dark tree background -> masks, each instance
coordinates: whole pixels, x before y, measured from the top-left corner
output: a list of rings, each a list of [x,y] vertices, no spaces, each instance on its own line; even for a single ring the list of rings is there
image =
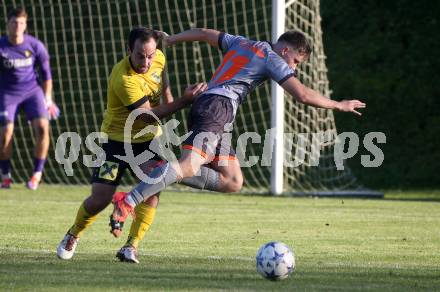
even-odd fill
[[[365,168],[361,166],[360,154],[369,154],[361,144],[359,154],[349,160],[349,165],[360,180],[368,187],[383,188],[438,188],[440,184],[440,51],[440,28],[439,24],[440,2],[427,0],[413,1],[406,0],[394,1],[372,0],[326,0],[321,1],[322,23],[329,76],[334,100],[354,97],[364,100],[368,105],[362,117],[356,117],[348,114],[336,113],[336,120],[339,132],[353,131],[359,134],[362,139],[367,132],[378,131],[384,132],[387,137],[387,144],[378,144],[383,151],[385,159],[381,167],[375,168]]]

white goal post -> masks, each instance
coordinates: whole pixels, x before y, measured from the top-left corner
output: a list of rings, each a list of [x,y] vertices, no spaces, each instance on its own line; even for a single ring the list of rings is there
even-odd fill
[[[133,26],[147,26],[173,34],[192,27],[207,27],[260,40],[275,41],[280,34],[287,30],[298,30],[304,33],[314,48],[309,61],[299,67],[299,79],[306,85],[330,97],[330,92],[323,48],[319,0],[155,0],[133,1],[111,0],[74,0],[70,1],[54,0],[4,0],[0,6],[0,17],[6,21],[8,9],[19,6],[25,7],[28,13],[28,32],[45,43],[50,53],[54,85],[54,98],[61,108],[62,114],[58,120],[51,123],[51,146],[44,178],[45,183],[70,184],[89,184],[91,169],[83,165],[83,155],[90,154],[85,144],[86,137],[92,132],[99,131],[106,102],[107,80],[112,68],[126,53],[126,37]],[[337,132],[332,111],[304,106],[282,91],[279,86],[266,82],[252,93],[238,110],[232,135],[234,142],[244,132],[255,132],[263,141],[268,129],[274,129],[275,140],[273,156],[269,164],[260,163],[243,169],[245,180],[243,192],[283,194],[353,194],[366,192],[347,167],[342,170],[336,170],[334,158],[334,140],[319,145],[294,143],[298,140],[297,134],[329,133],[335,137]],[[209,80],[223,57],[219,51],[203,43],[183,43],[166,50],[170,83],[174,96],[180,96],[187,84]],[[29,177],[32,166],[32,150],[34,142],[29,125],[21,115],[15,126],[14,155],[12,161],[14,182],[23,182]],[[76,132],[81,139],[80,154],[73,166],[73,176],[67,176],[62,165],[55,160],[54,148],[57,140],[63,132]],[[249,142],[246,147],[246,157],[262,157],[265,150],[261,144]],[[186,110],[173,115],[182,124],[177,128],[181,136],[187,131]],[[304,163],[295,167],[286,166],[285,161],[294,161],[297,153],[304,154]],[[128,176],[122,183],[132,185],[136,181]],[[5,34],[5,25],[0,25],[0,34]]]
[[[271,109],[271,127],[275,129],[275,139],[274,150],[272,159],[271,185],[270,190],[273,195],[279,195],[283,193],[284,189],[283,190],[284,156],[284,90],[275,82],[271,80],[271,94],[272,98]],[[271,30],[272,42],[276,42],[280,35],[285,32],[285,9],[286,5],[285,0],[272,0],[272,28]]]

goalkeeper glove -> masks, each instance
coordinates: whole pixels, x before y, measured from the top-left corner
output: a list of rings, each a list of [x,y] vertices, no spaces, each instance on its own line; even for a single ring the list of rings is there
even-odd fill
[[[46,106],[48,114],[49,120],[55,120],[59,117],[60,113],[60,111],[57,105],[50,99],[46,99]]]

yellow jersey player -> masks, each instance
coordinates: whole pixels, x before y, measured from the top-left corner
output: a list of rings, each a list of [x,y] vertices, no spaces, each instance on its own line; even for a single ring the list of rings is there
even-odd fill
[[[124,127],[130,112],[138,108],[150,110],[160,119],[170,115],[190,104],[194,97],[206,89],[206,84],[202,83],[189,86],[181,98],[173,100],[166,76],[164,54],[156,47],[162,33],[142,27],[135,28],[129,33],[128,42],[128,55],[115,65],[109,78],[107,108],[105,112],[101,130],[108,135],[108,143],[103,143],[103,149],[106,155],[105,162],[99,167],[95,168],[93,173],[91,194],[80,206],[75,221],[59,245],[57,251],[57,256],[61,259],[70,259],[73,255],[78,242],[85,229],[95,221],[98,214],[109,205],[119,183],[129,165],[128,163],[116,157],[125,156],[124,141]],[[143,238],[153,221],[160,196],[156,194],[135,208],[135,218],[132,223],[127,242],[117,253],[117,257],[122,261],[138,263],[137,252],[139,241]],[[156,133],[151,133],[135,138],[135,136],[151,122],[151,116],[143,112],[133,123],[131,135],[131,147],[135,156],[148,149],[150,142],[155,136],[160,134],[160,127]],[[118,226],[118,222],[113,221],[111,233],[119,237],[122,226]],[[160,95],[165,97],[166,102],[160,105]],[[161,157],[155,156],[153,160],[160,161]]]
[[[299,102],[316,107],[354,113],[360,115],[359,109],[365,108],[366,104],[358,100],[334,101],[303,85],[296,77],[296,69],[299,64],[307,60],[311,52],[311,46],[303,33],[295,31],[289,31],[282,34],[275,44],[264,41],[255,41],[239,35],[233,35],[211,29],[194,28],[165,38],[165,42],[170,46],[182,42],[204,41],[212,46],[221,50],[224,55],[222,62],[214,73],[208,85],[208,89],[193,103],[188,118],[188,124],[191,131],[183,143],[182,155],[178,161],[169,161],[157,167],[151,171],[151,176],[157,179],[154,183],[142,182],[128,193],[115,193],[113,220],[123,222],[134,208],[154,194],[164,189],[171,184],[189,179],[198,173],[209,173],[202,187],[211,191],[228,192],[236,192],[241,189],[243,182],[243,177],[238,160],[229,142],[222,139],[225,129],[230,128],[235,119],[237,110],[249,95],[251,91],[264,82],[270,79],[274,80]]]

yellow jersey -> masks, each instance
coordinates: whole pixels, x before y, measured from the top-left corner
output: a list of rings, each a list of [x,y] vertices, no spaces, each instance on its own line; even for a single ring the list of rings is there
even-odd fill
[[[127,56],[114,66],[110,75],[108,84],[107,101],[107,106],[101,127],[101,131],[107,134],[109,139],[117,141],[124,142],[124,127],[129,114],[140,105],[147,101],[150,102],[151,107],[159,105],[162,91],[162,73],[165,67],[165,57],[163,53],[157,49],[154,59],[149,69],[146,73],[136,73],[133,69]],[[155,133],[150,132],[134,140],[134,136],[147,126],[146,122],[136,119],[133,124],[131,134],[131,143],[139,143],[149,141],[162,134],[160,127],[156,125]]]

